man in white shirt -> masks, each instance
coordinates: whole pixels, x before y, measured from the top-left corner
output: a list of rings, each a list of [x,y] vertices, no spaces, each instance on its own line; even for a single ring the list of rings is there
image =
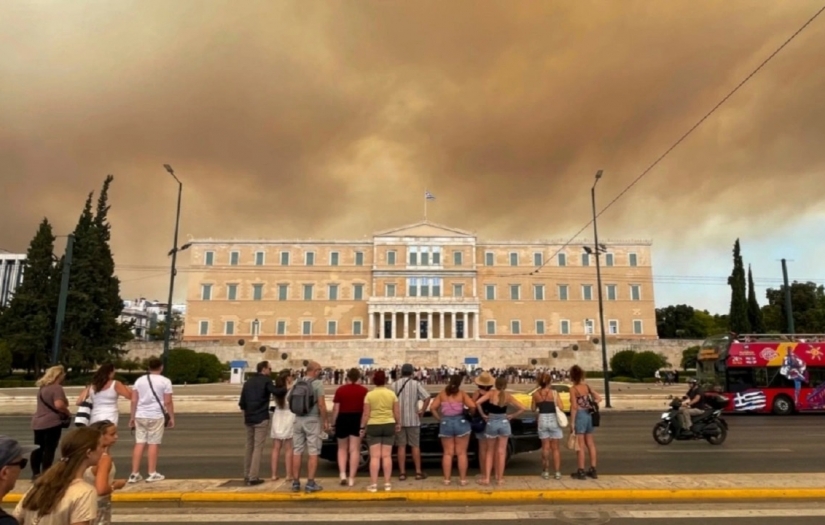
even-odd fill
[[[153,357],[149,361],[149,373],[139,378],[134,384],[131,403],[131,415],[129,427],[135,431],[135,443],[132,459],[132,472],[128,480],[129,483],[136,483],[144,479],[139,472],[144,449],[148,444],[148,476],[145,482],[154,482],[164,480],[164,476],[157,472],[157,466],[159,447],[162,441],[165,428],[173,428],[175,424],[172,382],[162,375],[163,367],[162,360]]]

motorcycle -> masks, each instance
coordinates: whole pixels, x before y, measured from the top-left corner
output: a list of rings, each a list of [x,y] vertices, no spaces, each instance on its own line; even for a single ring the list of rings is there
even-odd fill
[[[659,445],[669,445],[673,440],[682,441],[706,440],[713,445],[721,445],[726,439],[728,431],[728,424],[721,416],[722,411],[729,401],[727,397],[719,395],[706,397],[706,403],[710,408],[700,415],[691,417],[692,423],[689,433],[681,433],[678,423],[679,411],[682,404],[682,399],[674,399],[670,404],[670,410],[662,414],[661,419],[653,428],[653,438]]]

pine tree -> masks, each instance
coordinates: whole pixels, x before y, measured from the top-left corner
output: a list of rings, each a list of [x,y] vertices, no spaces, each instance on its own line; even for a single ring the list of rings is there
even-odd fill
[[[0,318],[0,336],[6,343],[11,352],[14,366],[37,372],[41,371],[49,364],[59,289],[59,270],[55,267],[54,252],[55,237],[50,222],[44,218],[29,246],[23,269],[24,279],[16,290],[10,303]]]
[[[748,317],[748,305],[746,295],[746,282],[743,261],[741,256],[740,243],[739,238],[735,242],[733,252],[733,259],[734,263],[732,273],[728,279],[728,283],[731,288],[731,298],[729,320],[729,330],[737,334],[746,333],[750,333],[751,329],[750,323]]]
[[[765,327],[763,319],[762,311],[758,303],[755,290],[751,268],[749,264],[748,273],[748,318],[751,331],[754,333],[760,334],[765,332]]]

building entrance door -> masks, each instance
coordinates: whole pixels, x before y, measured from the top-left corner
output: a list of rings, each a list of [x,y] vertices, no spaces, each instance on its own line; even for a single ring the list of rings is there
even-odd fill
[[[384,323],[384,338],[387,339],[392,339],[393,334],[392,333],[392,321],[390,320],[385,320]]]
[[[459,339],[463,339],[464,337],[465,322],[462,320],[457,320],[456,323],[456,338]]]
[[[428,324],[426,320],[422,320],[421,319],[419,328],[420,336],[421,339],[427,339],[428,335]]]

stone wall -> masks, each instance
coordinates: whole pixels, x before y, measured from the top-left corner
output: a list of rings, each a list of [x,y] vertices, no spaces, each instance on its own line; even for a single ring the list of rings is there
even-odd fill
[[[357,366],[361,358],[372,358],[376,366],[388,367],[407,362],[426,367],[463,365],[466,357],[476,357],[482,368],[516,366],[527,367],[535,360],[537,365],[562,369],[578,364],[587,370],[600,370],[602,366],[600,346],[587,341],[473,341],[362,340],[358,341],[284,341],[275,346],[261,346],[261,343],[249,342],[242,346],[216,342],[188,342],[183,345],[196,351],[214,353],[222,362],[245,360],[251,366],[263,359],[272,361],[275,368],[300,368],[304,360],[316,360],[324,366],[346,368]],[[608,340],[608,359],[616,352],[630,348],[640,351],[651,350],[665,355],[674,367],[679,366],[684,348],[702,343],[695,340]],[[134,342],[127,345],[127,357],[140,359],[162,355],[162,342]]]

